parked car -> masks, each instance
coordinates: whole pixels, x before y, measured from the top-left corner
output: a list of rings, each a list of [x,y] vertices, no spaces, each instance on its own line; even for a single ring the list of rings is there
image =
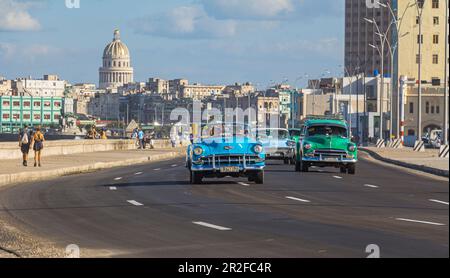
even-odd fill
[[[254,182],[260,184],[264,184],[265,153],[262,144],[258,142],[248,126],[241,124],[211,123],[202,126],[202,132],[201,136],[197,138],[193,137],[193,143],[187,148],[187,154],[186,165],[190,173],[190,180],[191,184],[198,184],[202,183],[203,178],[222,178],[230,176],[233,177],[247,177],[250,182]]]
[[[443,134],[442,130],[433,130],[428,133],[424,135],[422,139],[426,146],[426,147],[431,148],[440,148],[442,144],[442,140]]]
[[[290,164],[294,162],[294,156],[295,142],[290,137],[289,131],[287,129],[275,128],[260,128],[256,130],[257,138],[262,144],[264,148],[266,155],[266,160],[283,160],[285,164]]]
[[[358,154],[357,145],[351,141],[348,123],[340,117],[327,116],[321,117],[314,116],[305,120],[304,128],[302,132],[303,136],[297,145],[295,155],[295,170],[298,172],[308,172],[311,166],[324,167],[331,167],[340,168],[341,173],[356,174],[356,166],[358,159]]]

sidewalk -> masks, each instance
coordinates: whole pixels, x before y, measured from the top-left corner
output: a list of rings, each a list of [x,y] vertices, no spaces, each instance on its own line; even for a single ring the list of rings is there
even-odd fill
[[[380,149],[373,147],[367,147],[360,150],[365,151],[374,158],[385,162],[412,169],[418,170],[429,173],[445,177],[449,177],[449,158],[438,158],[438,150],[427,150],[424,152],[416,152],[412,151],[412,148],[395,149],[387,148]]]
[[[62,156],[57,156],[45,157],[45,152],[44,150],[42,161],[43,168],[37,168],[33,167],[34,162],[30,159],[28,167],[23,167],[21,159],[15,160],[0,160],[0,187],[8,184],[35,181],[58,177],[70,174],[74,174],[97,170],[122,166],[126,166],[148,162],[168,159],[182,156],[184,153],[182,149],[160,149],[156,150],[135,150],[113,151],[74,154]]]

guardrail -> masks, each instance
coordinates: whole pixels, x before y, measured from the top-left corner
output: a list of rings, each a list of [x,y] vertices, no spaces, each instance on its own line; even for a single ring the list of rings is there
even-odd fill
[[[46,141],[44,144],[44,156],[53,156],[74,154],[81,153],[98,152],[120,150],[132,150],[137,149],[136,140],[61,140],[57,141]],[[18,142],[0,142],[0,160],[19,159],[23,158]],[[172,146],[170,140],[154,140],[154,148],[158,149],[165,148],[171,148]],[[30,157],[34,157],[32,149],[30,150]]]

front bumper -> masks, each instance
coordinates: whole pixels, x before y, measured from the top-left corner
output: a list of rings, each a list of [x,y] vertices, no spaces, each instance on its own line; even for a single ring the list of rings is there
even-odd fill
[[[196,161],[192,161],[191,170],[195,172],[199,172],[226,173],[224,169],[232,167],[232,168],[239,169],[239,173],[244,173],[250,171],[262,171],[265,167],[265,158],[257,155],[213,155],[211,156],[202,157]]]
[[[302,161],[307,162],[313,162],[327,164],[346,164],[357,163],[358,160],[355,158],[351,158],[343,155],[341,156],[335,157],[331,157],[319,155],[320,156],[304,156],[302,157]]]
[[[274,160],[278,159],[282,160],[288,158],[293,158],[294,156],[294,149],[292,148],[276,148],[272,149],[266,149],[266,158],[269,159]]]

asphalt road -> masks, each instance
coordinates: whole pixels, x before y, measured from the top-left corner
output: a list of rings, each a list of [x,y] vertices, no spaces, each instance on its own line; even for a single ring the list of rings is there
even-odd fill
[[[293,167],[274,162],[267,167],[265,185],[257,185],[242,179],[206,180],[204,184],[192,186],[188,182],[188,174],[181,159],[145,165],[114,169],[82,175],[69,176],[50,181],[18,185],[0,191],[0,217],[6,213],[30,233],[53,242],[62,248],[70,244],[77,244],[81,249],[82,255],[105,257],[166,257],[187,258],[210,257],[367,257],[366,247],[371,244],[379,245],[381,257],[449,257],[449,186],[448,182],[435,180],[365,161],[359,162],[357,176],[344,175],[332,168],[314,169],[309,173],[295,173]]]

